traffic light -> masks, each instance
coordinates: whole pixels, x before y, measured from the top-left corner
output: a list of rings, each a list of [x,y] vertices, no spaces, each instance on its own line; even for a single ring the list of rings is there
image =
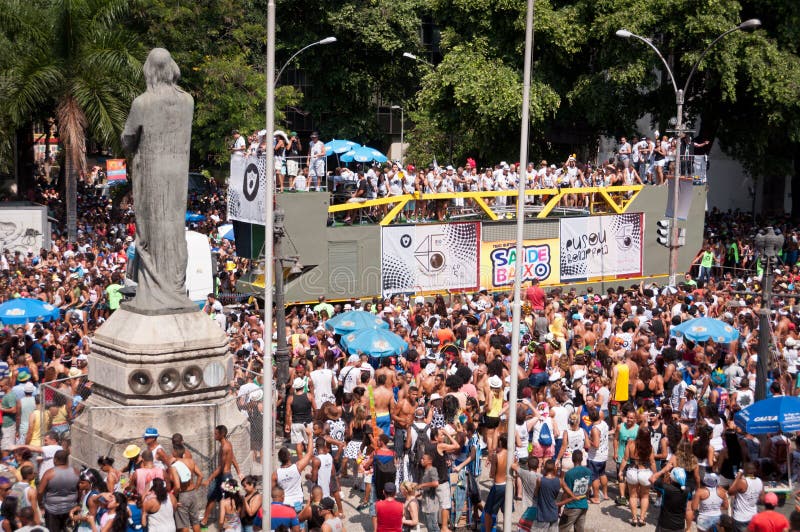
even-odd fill
[[[657,242],[662,245],[668,247],[670,246],[671,232],[671,221],[668,219],[662,219],[657,222],[657,235]]]

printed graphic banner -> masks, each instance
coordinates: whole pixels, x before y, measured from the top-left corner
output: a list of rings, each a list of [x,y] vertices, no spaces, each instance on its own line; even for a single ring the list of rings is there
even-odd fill
[[[231,160],[228,193],[228,219],[264,225],[265,200],[266,182],[265,157],[243,157],[234,155]]]
[[[640,213],[628,213],[618,215],[571,218],[562,218],[560,222],[560,282],[587,280],[598,278],[615,278],[639,276],[642,272],[642,248],[644,225],[644,215]]]
[[[383,294],[468,289],[476,289],[478,285],[478,267],[480,239],[480,223],[476,222],[434,225],[400,226],[383,227],[381,235],[382,251],[381,269]]]
[[[126,180],[126,159],[108,159],[106,162],[106,172],[108,182],[122,181]]]
[[[493,242],[482,242],[481,247],[480,276],[480,286],[489,290],[500,290],[512,287],[514,282],[516,263],[516,243],[512,241],[497,241]],[[546,239],[544,240],[527,240],[523,241],[524,249],[524,265],[522,283],[527,283],[538,277],[542,285],[554,285],[559,283],[559,244],[558,239]]]

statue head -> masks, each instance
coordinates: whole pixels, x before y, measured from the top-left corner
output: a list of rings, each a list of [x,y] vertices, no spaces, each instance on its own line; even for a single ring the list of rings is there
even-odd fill
[[[162,48],[155,48],[150,51],[143,68],[145,80],[148,90],[154,91],[175,86],[180,77],[180,69],[166,49]]]

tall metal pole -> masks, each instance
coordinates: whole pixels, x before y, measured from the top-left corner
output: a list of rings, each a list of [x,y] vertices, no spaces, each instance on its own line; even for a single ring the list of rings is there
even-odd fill
[[[769,366],[770,320],[772,291],[771,262],[772,258],[769,255],[762,253],[765,258],[764,272],[762,282],[762,303],[759,312],[759,325],[758,348],[757,373],[755,393],[755,400],[759,401],[766,398],[766,383]]]
[[[276,350],[274,355],[277,371],[276,379],[277,393],[278,397],[284,398],[289,372],[289,352],[287,344],[286,331],[284,282],[282,260],[282,239],[284,235],[283,218],[283,209],[276,207],[275,212],[274,245],[273,249],[275,270],[275,298]],[[281,220],[280,228],[276,220]]]
[[[404,160],[404,109],[401,105],[400,109],[401,113],[401,134],[400,161],[400,165],[402,169]]]
[[[509,485],[513,486],[511,467],[515,450],[515,431],[516,423],[521,313],[521,287],[524,268],[524,257],[525,189],[526,181],[524,173],[518,175],[518,187],[516,217],[516,254],[512,316],[512,340],[510,372],[510,387],[508,401],[509,408],[508,415],[506,475],[506,487],[503,512],[503,532],[512,532],[513,490]],[[518,172],[527,172],[529,114],[533,43],[533,22],[534,0],[528,0],[527,3],[522,107],[521,114],[520,149],[520,162]]]
[[[262,511],[265,528],[271,529],[271,485],[270,481],[273,468],[274,423],[275,410],[274,405],[272,336],[273,322],[272,304],[273,300],[274,256],[273,244],[274,224],[274,200],[275,193],[274,150],[266,149],[266,179],[264,267],[265,272],[264,311],[264,344],[263,407],[262,477],[265,487],[262,496]],[[274,136],[275,50],[275,28],[276,6],[275,0],[268,0],[267,9],[266,93],[266,138],[269,142]]]
[[[678,210],[678,204],[680,196],[680,179],[682,167],[682,151],[681,147],[683,130],[683,114],[684,94],[683,90],[678,89],[675,93],[677,110],[675,130],[678,138],[677,147],[677,155],[675,163],[672,197],[673,208],[671,218],[671,235],[669,251],[669,282],[671,286],[677,286],[679,247]],[[670,70],[670,76],[674,79]]]

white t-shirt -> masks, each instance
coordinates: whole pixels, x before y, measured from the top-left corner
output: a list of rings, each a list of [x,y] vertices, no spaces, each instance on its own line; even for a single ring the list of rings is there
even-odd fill
[[[39,473],[39,479],[40,481],[46,472],[54,467],[54,463],[53,460],[54,456],[57,451],[63,450],[62,446],[55,444],[57,445],[46,445],[42,447],[42,460],[40,464]]]
[[[311,372],[310,376],[314,386],[314,394],[316,403],[318,408],[325,402],[335,398],[333,394],[332,385],[332,380],[334,376],[333,371],[326,368],[318,369]]]

